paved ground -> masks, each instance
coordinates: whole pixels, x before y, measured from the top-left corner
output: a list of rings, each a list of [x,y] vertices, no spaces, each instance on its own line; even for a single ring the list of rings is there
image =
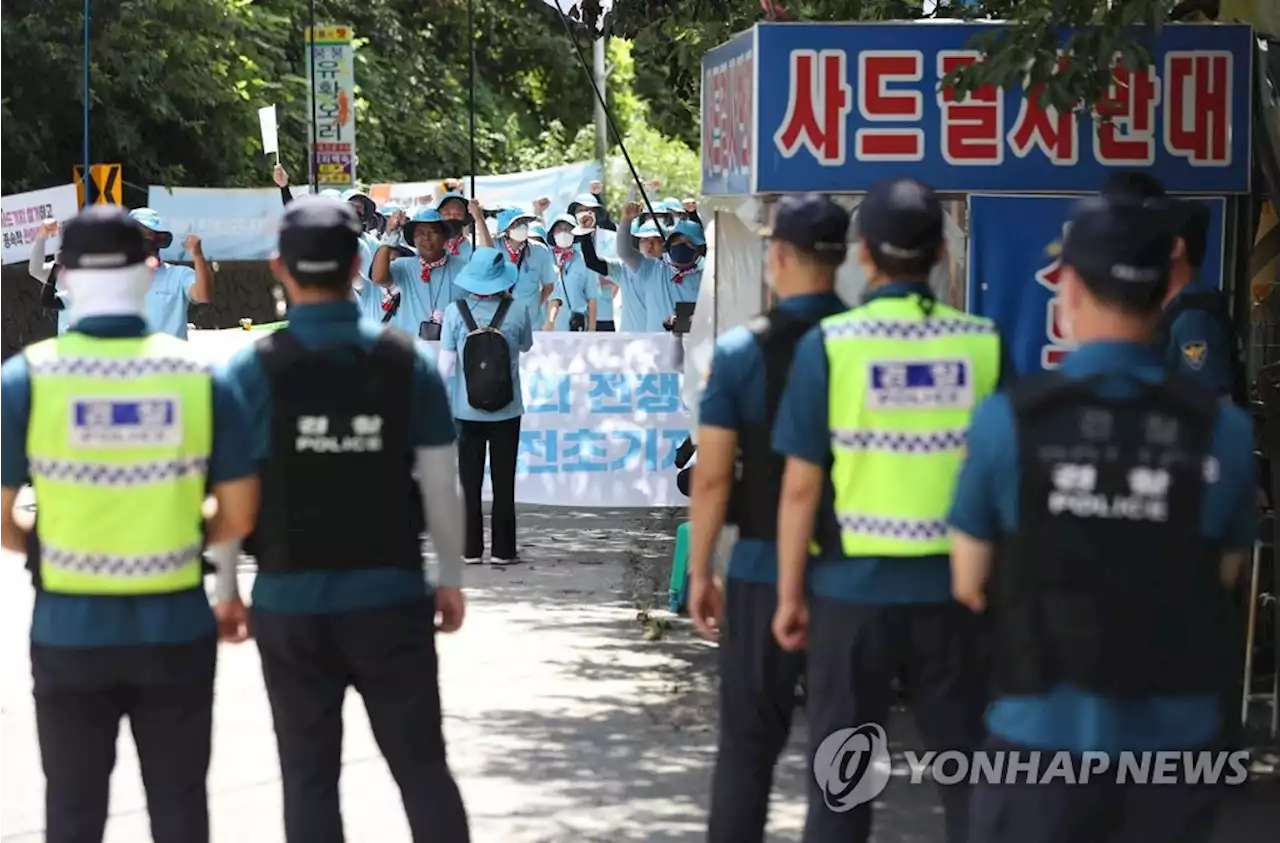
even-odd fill
[[[672,523],[670,514],[623,511],[567,512],[543,509],[522,513],[523,553],[531,564],[515,569],[473,569],[470,612],[464,631],[441,640],[442,683],[451,760],[472,820],[473,839],[482,843],[691,842],[704,839],[705,805],[714,745],[714,651],[677,622],[657,641],[646,641],[636,606],[665,595]],[[215,843],[282,842],[278,766],[256,652],[251,645],[222,649],[217,688],[215,751],[210,783]],[[31,843],[42,839],[42,796],[25,641],[31,598],[25,575],[7,558],[0,571],[3,690],[0,700],[3,792],[1,841]],[[349,700],[342,802],[351,843],[395,843],[409,840],[396,790],[376,749],[357,697]],[[886,791],[878,813],[879,843],[924,843],[941,839],[938,809],[931,789],[894,783]],[[134,749],[123,730],[107,843],[143,843],[150,840]],[[779,769],[770,839],[795,842],[803,819],[802,722]],[[1268,839],[1280,822],[1280,794],[1238,799],[1216,843]],[[908,722],[893,724],[889,734],[912,739]]]

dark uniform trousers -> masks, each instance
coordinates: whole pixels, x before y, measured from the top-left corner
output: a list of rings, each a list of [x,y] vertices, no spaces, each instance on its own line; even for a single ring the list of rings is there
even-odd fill
[[[1139,785],[1115,782],[1115,776],[1100,776],[1083,783],[1068,784],[1060,778],[1044,783],[991,784],[981,780],[972,790],[970,843],[1181,843],[1207,843],[1212,838],[1218,807],[1229,785],[1176,783]],[[1029,751],[994,737],[988,741],[988,751],[1020,750],[1024,758]],[[1041,762],[1042,774],[1048,763]]]
[[[211,750],[213,691],[217,642],[214,637],[176,645],[77,648],[31,644],[31,656],[37,729],[46,784],[46,843],[102,843],[108,811],[110,777],[114,767],[120,718],[127,716],[138,754],[154,843],[208,843],[209,827],[206,782]]]
[[[343,725],[342,710],[347,687],[354,687],[362,697],[377,743],[399,788],[415,843],[466,843],[470,839],[462,799],[447,764],[443,737],[434,623],[434,598],[403,604],[335,614],[287,614],[255,610],[253,622],[278,741],[282,773],[286,837],[289,843],[341,843],[344,839],[339,801]]]
[[[727,578],[726,585],[726,613],[719,649],[720,673],[720,715],[718,752],[713,777],[709,833],[709,843],[755,843],[763,840],[775,762],[787,743],[798,683],[804,668],[804,654],[784,652],[777,644],[770,629],[777,603],[776,585]]]
[[[856,605],[814,597],[810,601],[807,710],[809,730],[809,759],[813,758],[820,744],[832,732],[869,723],[887,724],[893,697],[892,683],[897,678],[903,679],[925,750],[970,752],[981,746],[986,698],[985,658],[982,645],[980,618],[959,604],[925,605]],[[809,776],[809,801],[803,840],[807,843],[865,843],[871,834],[871,805],[863,804],[841,813],[829,810],[813,776]],[[964,843],[967,833],[970,789],[962,784],[938,787],[946,816],[946,840],[950,843]]]

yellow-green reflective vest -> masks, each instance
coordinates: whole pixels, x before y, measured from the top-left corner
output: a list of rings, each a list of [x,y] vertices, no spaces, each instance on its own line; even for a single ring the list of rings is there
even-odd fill
[[[73,332],[30,346],[25,352],[32,387],[27,453],[38,510],[42,586],[48,592],[83,595],[137,595],[176,592],[201,585],[201,523],[208,461],[212,442],[212,382],[208,367],[195,358],[187,343],[161,333],[139,338],[102,339]]]
[[[949,549],[945,519],[963,455],[967,428],[976,405],[996,390],[1000,366],[1000,344],[994,323],[935,302],[926,318],[918,295],[904,297],[882,298],[821,322],[829,371],[829,425],[833,458],[831,476],[844,556],[919,556],[946,554]]]

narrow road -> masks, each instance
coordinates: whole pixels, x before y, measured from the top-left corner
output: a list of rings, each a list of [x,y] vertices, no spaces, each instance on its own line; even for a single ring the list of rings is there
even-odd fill
[[[646,641],[635,605],[665,592],[671,545],[670,515],[632,511],[525,509],[521,515],[522,552],[530,564],[514,569],[469,569],[471,604],[463,631],[441,639],[442,685],[451,764],[460,783],[477,843],[692,843],[705,839],[706,798],[714,754],[715,652],[678,621],[658,641]],[[282,843],[278,761],[256,650],[248,645],[221,650],[215,716],[215,748],[210,784],[215,843]],[[25,637],[32,599],[27,576],[8,555],[0,569],[3,687],[0,703],[3,842],[35,843],[43,838],[42,780],[36,743]],[[348,840],[354,843],[397,843],[410,840],[396,790],[373,741],[357,695],[348,698],[342,790]],[[893,781],[878,804],[878,843],[920,843],[941,840],[940,815],[933,789]],[[127,729],[122,729],[107,843],[143,843],[150,840],[136,757]],[[802,716],[777,776],[770,839],[797,842],[802,824],[805,777]],[[1237,799],[1217,843],[1244,843],[1280,826],[1280,796]],[[889,729],[898,750],[914,740],[908,719],[900,716]]]

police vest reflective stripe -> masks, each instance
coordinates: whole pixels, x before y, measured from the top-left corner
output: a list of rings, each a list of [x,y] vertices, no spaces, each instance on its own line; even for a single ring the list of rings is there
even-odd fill
[[[161,334],[125,339],[98,339],[74,332],[34,345],[25,351],[31,379],[31,409],[26,448],[38,507],[42,586],[48,592],[87,595],[135,595],[175,592],[201,584],[201,516],[212,437],[212,381],[208,368],[193,357],[186,342]]]
[[[995,391],[1000,369],[999,340],[994,323],[935,302],[927,319],[921,308],[921,297],[881,298],[821,322],[829,369],[829,423],[833,461],[831,472],[843,553],[847,556],[921,556],[948,553],[946,515],[962,458],[966,432],[975,404]]]

